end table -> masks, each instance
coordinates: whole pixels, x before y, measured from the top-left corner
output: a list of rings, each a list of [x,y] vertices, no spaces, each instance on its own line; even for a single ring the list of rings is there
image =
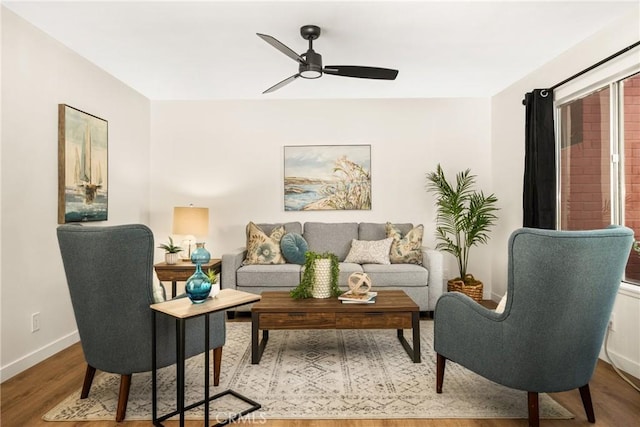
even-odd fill
[[[154,426],[163,426],[162,422],[178,414],[180,418],[180,426],[184,427],[185,411],[204,404],[204,425],[209,426],[209,402],[229,394],[251,405],[251,407],[231,416],[227,419],[214,425],[218,427],[223,426],[234,421],[242,416],[261,408],[260,404],[232,390],[226,390],[210,397],[209,390],[209,356],[209,324],[210,314],[223,310],[259,301],[262,296],[246,292],[230,289],[224,289],[213,298],[209,298],[204,303],[194,304],[187,298],[181,298],[151,305],[153,321],[152,352],[152,418]],[[157,320],[158,314],[171,316],[176,320],[176,352],[177,356],[176,371],[177,401],[177,410],[158,418],[157,409]],[[185,407],[184,397],[185,377],[185,329],[186,319],[205,315],[205,333],[204,341],[205,345],[204,400],[192,403]]]

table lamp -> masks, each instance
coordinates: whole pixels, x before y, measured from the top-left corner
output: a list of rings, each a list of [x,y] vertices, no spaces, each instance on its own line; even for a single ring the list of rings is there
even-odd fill
[[[209,217],[209,208],[194,207],[191,205],[188,207],[174,207],[173,218],[173,234],[184,235],[186,240],[188,240],[188,258],[184,259],[190,259],[192,246],[195,242],[197,237],[204,237],[208,235]]]

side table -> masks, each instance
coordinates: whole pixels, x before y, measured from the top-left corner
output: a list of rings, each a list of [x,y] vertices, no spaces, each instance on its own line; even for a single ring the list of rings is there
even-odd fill
[[[178,281],[185,282],[195,271],[195,265],[189,261],[180,261],[176,264],[169,265],[165,262],[161,262],[154,265],[155,272],[160,282],[167,281],[172,281],[172,287],[171,298],[175,297],[176,293],[176,285]],[[207,263],[201,265],[202,269],[205,274],[209,268],[219,274],[221,271],[221,259],[212,259]]]
[[[181,298],[151,305],[153,321],[152,352],[152,418],[154,426],[163,426],[162,422],[176,415],[180,416],[180,427],[184,427],[185,411],[189,410],[204,404],[204,425],[209,426],[209,402],[229,394],[253,406],[231,416],[225,420],[217,423],[216,427],[224,426],[249,413],[261,408],[260,404],[232,390],[226,390],[210,397],[209,390],[210,377],[209,372],[210,357],[209,352],[210,314],[223,310],[259,301],[262,296],[232,289],[224,289],[214,298],[210,298],[200,304],[194,304],[187,298]],[[162,416],[158,417],[157,410],[157,314],[170,316],[176,320],[176,353],[177,357],[176,370],[177,402],[177,410]],[[185,375],[185,320],[199,316],[205,316],[205,333],[204,342],[205,346],[204,399],[186,406],[184,401]]]

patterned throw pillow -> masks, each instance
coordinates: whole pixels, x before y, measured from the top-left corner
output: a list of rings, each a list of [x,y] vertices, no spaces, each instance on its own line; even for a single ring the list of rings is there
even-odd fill
[[[391,238],[375,241],[364,241],[353,239],[352,240],[351,248],[344,262],[350,263],[367,264],[390,264],[389,254],[391,245],[394,240]]]
[[[152,286],[152,291],[153,302],[156,303],[164,302],[166,299],[166,293],[163,285],[159,282],[157,282],[153,281]]]
[[[288,263],[303,265],[305,264],[305,257],[308,250],[308,245],[305,239],[299,233],[287,233],[282,238],[280,243],[283,256]]]
[[[284,226],[275,227],[268,237],[255,223],[251,222],[247,226],[246,232],[247,236],[247,244],[246,242],[247,255],[242,265],[263,264],[284,264],[285,260],[281,253],[280,244],[281,239],[285,233]]]
[[[388,222],[386,224],[386,236],[393,238],[389,257],[392,264],[408,263],[413,264],[422,265],[422,259],[423,255],[421,251],[423,234],[424,229],[423,225],[419,225],[410,230],[404,237],[396,226]]]

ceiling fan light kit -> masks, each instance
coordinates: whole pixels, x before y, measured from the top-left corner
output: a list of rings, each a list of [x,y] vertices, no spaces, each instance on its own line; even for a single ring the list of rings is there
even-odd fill
[[[308,41],[308,50],[303,54],[299,55],[294,51],[273,37],[265,34],[255,33],[261,38],[275,48],[295,61],[299,63],[298,73],[291,76],[264,91],[263,94],[272,92],[290,83],[300,77],[307,79],[316,79],[326,74],[348,77],[385,80],[395,80],[399,70],[375,67],[334,65],[323,67],[322,60],[322,56],[313,50],[313,40],[315,40],[321,35],[321,28],[315,25],[305,25],[300,28],[300,33],[303,38]]]

